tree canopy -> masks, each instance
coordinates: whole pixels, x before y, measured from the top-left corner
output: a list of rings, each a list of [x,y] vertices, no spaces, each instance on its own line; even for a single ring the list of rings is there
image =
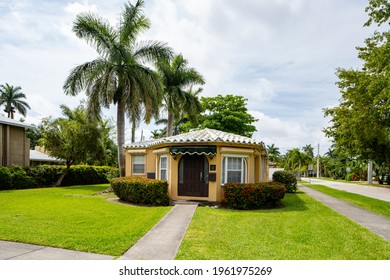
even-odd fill
[[[248,137],[252,137],[257,128],[252,124],[257,121],[251,114],[249,114],[246,106],[247,99],[242,96],[234,95],[230,94],[225,96],[219,95],[215,97],[201,97],[201,103],[203,110],[198,119],[185,125],[186,129],[199,127],[200,128],[206,128],[215,129]]]
[[[71,165],[77,163],[87,162],[88,158],[101,152],[100,133],[96,120],[95,122],[88,120],[84,107],[80,106],[73,110],[64,105],[61,105],[62,113],[64,117],[55,119],[49,118],[43,119],[42,124],[42,137],[40,141],[42,145],[47,149],[51,156],[62,159],[66,161],[67,170],[58,180],[55,185],[59,186],[66,175]]]
[[[5,105],[5,109],[4,110],[7,114],[8,118],[14,119],[14,114],[16,111],[23,115],[24,116],[26,116],[27,110],[27,109],[31,109],[28,103],[21,99],[26,99],[26,95],[25,94],[21,92],[21,87],[19,86],[15,87],[11,86],[7,83],[4,85],[0,85],[0,105]]]
[[[374,160],[379,164],[384,163],[390,167],[390,50],[390,33],[387,31],[383,32],[376,32],[369,38],[365,40],[365,46],[357,48],[358,52],[358,56],[364,63],[362,69],[347,69],[339,68],[336,73],[339,79],[338,84],[341,94],[340,104],[337,107],[324,109],[325,115],[331,117],[331,125],[324,130],[328,137],[332,137],[337,149],[342,149],[351,156]],[[389,3],[386,1],[372,0],[369,7],[366,9],[371,17],[367,24],[374,22],[381,24],[385,22],[389,19]]]

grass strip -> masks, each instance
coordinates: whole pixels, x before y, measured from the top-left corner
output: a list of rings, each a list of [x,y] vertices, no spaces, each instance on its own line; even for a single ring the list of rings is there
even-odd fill
[[[323,193],[342,200],[350,203],[380,215],[390,218],[390,202],[385,201],[372,198],[361,195],[339,190],[321,185],[317,184],[301,183],[304,185],[319,191]]]

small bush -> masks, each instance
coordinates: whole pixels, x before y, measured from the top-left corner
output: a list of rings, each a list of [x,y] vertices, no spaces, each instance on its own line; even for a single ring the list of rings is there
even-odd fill
[[[10,169],[6,167],[1,167],[0,165],[0,190],[7,190],[12,189],[12,175]]]
[[[257,209],[274,206],[284,197],[286,190],[283,184],[276,182],[266,182],[264,183],[250,184],[228,183],[223,186],[224,192],[224,204],[231,208],[244,210]]]
[[[286,192],[290,193],[295,192],[296,192],[297,186],[297,180],[295,175],[290,173],[286,171],[276,171],[273,175],[272,177],[273,181],[278,182],[284,184],[285,188],[286,188]]]
[[[19,166],[12,166],[14,167],[10,168],[12,176],[12,188],[15,189],[22,189],[38,187],[35,181],[32,177],[27,175],[26,170]]]
[[[150,179],[144,177],[136,176],[131,176],[129,177],[124,177],[113,179],[111,181],[111,185],[116,195],[121,199],[125,201],[137,204],[148,205],[169,205],[168,189],[168,185],[167,181]]]
[[[348,181],[352,181],[352,176],[354,175],[350,173],[349,172],[346,176],[345,180]]]

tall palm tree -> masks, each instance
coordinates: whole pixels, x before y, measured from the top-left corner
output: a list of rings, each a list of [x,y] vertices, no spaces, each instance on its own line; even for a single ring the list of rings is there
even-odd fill
[[[194,93],[191,97],[190,91],[186,90],[186,88],[196,85],[201,85],[205,83],[204,78],[193,68],[188,68],[188,62],[181,54],[176,56],[172,59],[160,59],[156,65],[164,86],[164,101],[168,113],[167,136],[173,136],[173,125],[175,117],[178,117],[182,108],[188,106],[184,109],[191,109],[195,107],[187,107],[194,101]]]
[[[87,97],[87,107],[90,116],[100,116],[101,107],[107,108],[113,103],[117,108],[117,117],[116,121],[117,129],[118,163],[121,175],[124,176],[125,157],[123,148],[125,140],[125,114],[129,116],[133,125],[141,118],[141,112],[145,112],[144,119],[147,123],[155,114],[162,101],[163,89],[157,73],[145,65],[145,63],[154,63],[158,60],[169,59],[172,55],[172,50],[162,43],[153,41],[136,42],[137,36],[150,27],[150,22],[143,14],[144,0],[138,0],[134,6],[130,3],[125,4],[119,19],[119,24],[115,30],[105,19],[91,13],[79,15],[74,22],[73,30],[78,37],[85,40],[97,50],[99,57],[92,61],[79,65],[72,70],[66,80],[63,87],[66,94],[76,95],[85,89]]]
[[[27,108],[31,109],[28,103],[20,99],[25,99],[26,95],[21,92],[21,87],[19,86],[15,87],[11,86],[7,83],[4,85],[0,85],[0,105],[1,105],[5,104],[5,110],[4,110],[7,114],[8,118],[14,119],[14,116],[15,110],[21,114],[25,117],[27,112]]]
[[[275,145],[273,144],[271,145],[267,145],[267,150],[270,161],[277,163],[279,161],[280,153],[279,148],[275,147]]]

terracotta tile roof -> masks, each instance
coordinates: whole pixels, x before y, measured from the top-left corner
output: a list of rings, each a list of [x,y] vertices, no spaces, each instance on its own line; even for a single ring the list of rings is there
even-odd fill
[[[237,143],[244,144],[259,145],[264,147],[264,143],[251,138],[238,135],[217,130],[205,128],[207,129],[195,130],[188,133],[167,137],[153,140],[149,140],[141,142],[135,142],[125,146],[127,148],[146,148],[151,147],[162,144],[174,144],[197,143],[219,142],[222,143]]]

